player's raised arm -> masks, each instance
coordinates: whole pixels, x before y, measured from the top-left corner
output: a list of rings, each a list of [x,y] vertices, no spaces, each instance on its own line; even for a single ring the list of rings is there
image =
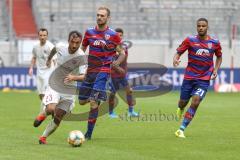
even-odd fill
[[[51,62],[52,58],[57,52],[56,47],[54,47],[51,51],[49,56],[48,57],[46,64],[49,68],[51,66]]]

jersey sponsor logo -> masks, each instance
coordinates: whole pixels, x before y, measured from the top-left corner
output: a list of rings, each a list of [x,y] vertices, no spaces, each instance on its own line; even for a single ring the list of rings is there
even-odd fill
[[[103,40],[95,40],[93,44],[95,46],[105,46],[106,44],[107,43]]]
[[[206,49],[198,49],[196,53],[196,55],[205,56],[209,56],[210,54],[208,50]]]

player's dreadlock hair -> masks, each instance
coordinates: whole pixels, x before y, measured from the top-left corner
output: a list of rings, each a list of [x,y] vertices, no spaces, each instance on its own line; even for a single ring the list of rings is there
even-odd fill
[[[201,21],[205,21],[208,25],[208,20],[205,18],[200,18],[196,21],[198,22]]]
[[[82,39],[82,34],[79,32],[75,30],[70,32],[68,37],[68,41],[72,38],[80,37],[78,38]]]

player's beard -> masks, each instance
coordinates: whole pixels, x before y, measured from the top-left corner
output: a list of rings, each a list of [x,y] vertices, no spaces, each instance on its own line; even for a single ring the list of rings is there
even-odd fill
[[[199,30],[198,34],[201,38],[202,37],[206,35],[207,35],[207,31],[202,31],[200,32]]]
[[[41,45],[44,45],[46,42],[46,40],[40,40]]]
[[[105,21],[97,20],[97,24],[99,28],[102,28],[106,26],[107,25],[107,21]]]
[[[70,54],[74,54],[78,49],[80,47],[76,48],[70,48],[69,51]]]

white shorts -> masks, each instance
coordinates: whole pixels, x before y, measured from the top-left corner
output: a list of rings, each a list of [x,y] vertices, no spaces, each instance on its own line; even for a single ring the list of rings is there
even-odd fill
[[[51,104],[54,103],[58,105],[56,106],[63,110],[67,112],[67,113],[71,111],[74,107],[75,101],[75,96],[69,95],[64,95],[59,93],[54,90],[49,86],[48,86],[46,91],[45,94],[45,95],[42,101],[45,106],[49,105],[47,104]]]
[[[45,71],[41,71],[40,73],[40,70],[37,74],[37,89],[39,94],[45,94],[46,89],[47,89],[49,78],[52,72],[52,70],[47,70]]]

